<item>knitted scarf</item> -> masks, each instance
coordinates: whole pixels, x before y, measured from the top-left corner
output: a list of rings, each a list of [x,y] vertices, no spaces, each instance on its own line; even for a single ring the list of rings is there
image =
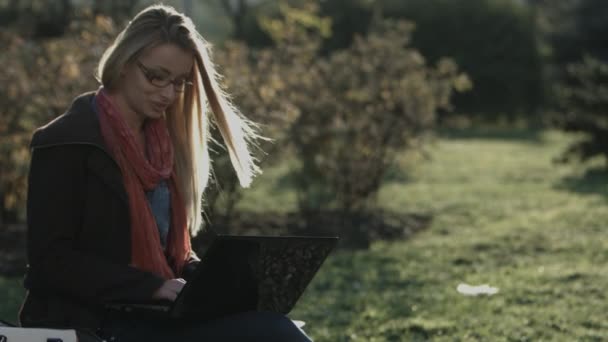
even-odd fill
[[[153,273],[166,279],[170,279],[180,275],[191,250],[190,239],[187,227],[185,206],[177,186],[175,172],[173,167],[174,153],[167,127],[164,119],[147,120],[144,127],[147,157],[138,146],[135,136],[103,87],[98,91],[97,98],[102,136],[111,153],[121,169],[124,183],[129,201],[131,232],[131,265],[139,269]],[[154,189],[162,179],[168,179],[171,205],[171,217],[166,249],[164,254],[161,244],[156,221],[144,192]]]

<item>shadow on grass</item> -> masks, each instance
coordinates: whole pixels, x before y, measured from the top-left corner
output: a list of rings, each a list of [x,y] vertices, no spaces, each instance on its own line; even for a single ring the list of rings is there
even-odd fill
[[[309,295],[314,294],[315,298],[311,302],[307,297],[303,302],[303,310],[314,319],[332,321],[332,325],[343,326],[351,326],[353,322],[353,311],[364,317],[369,314],[370,321],[380,318],[386,319],[392,317],[407,318],[414,314],[411,308],[415,303],[415,299],[404,296],[393,299],[399,301],[399,305],[385,306],[380,306],[376,304],[385,303],[387,291],[395,295],[395,290],[404,293],[419,293],[424,290],[425,283],[421,280],[410,278],[406,279],[394,276],[400,272],[400,260],[384,255],[380,252],[365,252],[338,251],[329,258],[311,285],[311,289],[307,290]]]
[[[386,184],[391,183],[399,183],[401,184],[410,183],[413,179],[409,173],[401,167],[395,163],[391,164],[393,165],[389,165],[383,178],[383,182]]]
[[[569,176],[564,178],[553,187],[559,190],[564,190],[582,194],[597,195],[601,195],[604,199],[608,201],[608,169],[597,167],[588,169],[581,177]]]
[[[18,312],[22,301],[25,295],[25,291],[22,285],[22,277],[8,277],[0,276],[0,320],[8,322],[12,324],[17,324],[18,318]]]
[[[317,212],[306,220],[299,212],[284,213],[267,211],[262,213],[246,211],[239,211],[232,213],[229,217],[217,218],[202,232],[193,239],[192,244],[196,251],[202,251],[206,249],[213,239],[214,234],[257,235],[333,236],[339,236],[340,240],[338,244],[338,249],[367,250],[373,241],[383,240],[387,241],[404,240],[429,227],[433,218],[431,214],[423,213],[400,213],[377,209],[370,213],[361,213],[346,217],[340,210],[327,209]]]
[[[544,129],[537,127],[512,127],[496,126],[498,127],[484,126],[479,127],[458,128],[439,128],[437,131],[438,136],[447,139],[490,139],[512,141],[518,141],[537,144],[543,142],[542,135]]]

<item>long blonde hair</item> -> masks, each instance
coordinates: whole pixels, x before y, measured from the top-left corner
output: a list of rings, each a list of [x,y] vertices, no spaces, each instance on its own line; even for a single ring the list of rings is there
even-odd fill
[[[174,145],[177,181],[186,204],[189,228],[192,234],[196,234],[202,225],[202,197],[211,172],[211,163],[208,150],[209,134],[209,118],[206,113],[209,107],[229,153],[230,159],[239,179],[241,186],[248,187],[256,173],[260,172],[250,152],[249,146],[257,136],[252,123],[244,118],[218,84],[219,76],[210,58],[211,46],[197,31],[190,18],[165,5],[153,5],[139,12],[104,53],[98,65],[97,77],[105,88],[112,89],[119,80],[122,69],[146,48],[165,43],[172,43],[193,52],[195,57],[192,75],[193,86],[187,88],[184,92],[167,111],[166,116],[167,125]]]

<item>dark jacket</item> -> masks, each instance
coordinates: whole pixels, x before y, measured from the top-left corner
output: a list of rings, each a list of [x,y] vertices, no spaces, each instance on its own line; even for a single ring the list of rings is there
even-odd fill
[[[99,328],[104,316],[104,306],[107,302],[119,300],[148,300],[165,280],[155,275],[129,266],[131,254],[131,238],[128,199],[119,167],[109,153],[102,138],[98,120],[92,106],[94,93],[87,93],[76,98],[66,113],[60,116],[34,133],[31,144],[32,155],[31,159],[27,205],[27,249],[29,265],[24,284],[28,292],[20,313],[21,325],[29,326],[86,328],[94,331]],[[191,267],[197,259],[194,253],[191,258]]]

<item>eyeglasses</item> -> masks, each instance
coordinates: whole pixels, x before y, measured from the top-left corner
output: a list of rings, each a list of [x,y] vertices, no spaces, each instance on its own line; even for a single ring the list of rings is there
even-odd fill
[[[169,75],[152,70],[144,65],[137,59],[136,63],[148,81],[154,86],[161,88],[166,88],[169,84],[173,84],[174,88],[176,92],[183,92],[187,86],[191,86],[193,84],[186,78],[181,78],[173,79],[169,77]]]

